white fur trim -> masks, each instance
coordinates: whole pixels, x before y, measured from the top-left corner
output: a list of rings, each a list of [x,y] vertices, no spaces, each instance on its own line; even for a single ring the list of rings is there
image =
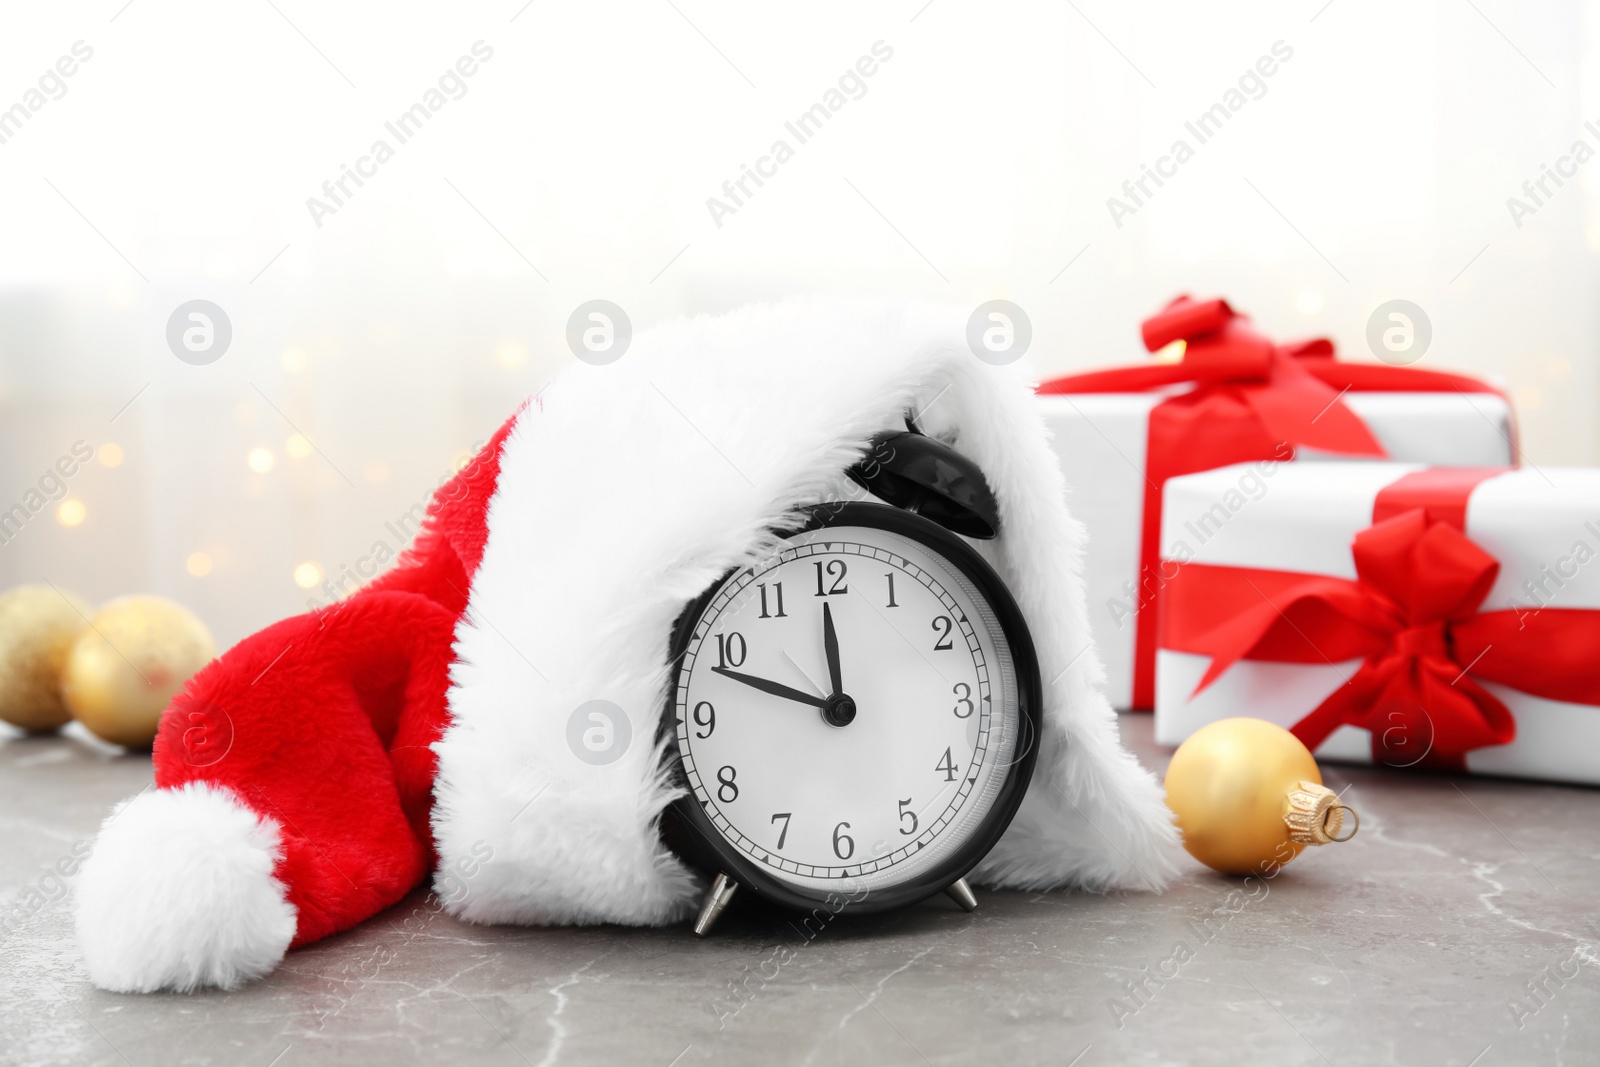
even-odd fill
[[[760,561],[796,507],[844,496],[844,474],[876,432],[901,427],[904,411],[919,411],[923,430],[952,442],[984,468],[1001,506],[1003,537],[982,549],[1008,582],[1031,626],[1045,686],[1045,729],[1035,778],[1012,828],[976,872],[984,884],[1019,887],[1158,888],[1172,875],[1176,834],[1157,783],[1121,745],[1091,640],[1081,567],[1083,530],[1068,514],[1062,481],[1025,370],[983,364],[964,345],[965,311],[813,298],[665,324],[638,336],[624,358],[607,367],[573,363],[520,417],[502,451],[499,483],[488,510],[488,539],[457,634],[449,727],[440,743],[434,824],[443,877],[453,873],[466,889],[445,894],[456,914],[480,921],[661,923],[692,910],[697,880],[658,840],[657,819],[670,797],[655,740],[669,676],[666,661],[671,627],[684,605],[730,569]],[[565,728],[573,710],[593,698],[614,702],[629,716],[634,742],[621,761],[593,768],[570,755]]]
[[[282,958],[295,934],[297,917],[273,871],[279,856],[279,825],[243,806],[231,791],[199,782],[178,789],[147,792],[117,806],[102,826],[91,856],[85,861],[77,893],[75,929],[93,982],[115,992],[189,991],[209,985],[229,989],[271,971]]]

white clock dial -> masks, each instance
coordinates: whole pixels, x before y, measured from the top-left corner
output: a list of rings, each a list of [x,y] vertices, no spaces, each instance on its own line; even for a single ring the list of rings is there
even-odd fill
[[[914,539],[869,526],[839,525],[796,534],[765,564],[734,574],[718,588],[696,621],[685,651],[675,693],[675,728],[684,771],[694,799],[725,841],[771,877],[809,895],[899,886],[941,865],[972,836],[993,806],[1015,759],[1021,718],[1013,656],[996,614],[973,583],[945,557]],[[830,667],[828,623],[837,641],[838,690]]]

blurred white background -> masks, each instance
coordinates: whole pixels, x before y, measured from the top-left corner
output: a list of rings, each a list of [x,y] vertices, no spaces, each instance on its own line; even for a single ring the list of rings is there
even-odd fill
[[[1409,298],[1430,314],[1435,337],[1422,365],[1503,376],[1520,409],[1528,458],[1539,465],[1600,463],[1595,285],[1600,226],[1600,161],[1582,168],[1518,226],[1506,203],[1582,140],[1600,149],[1599,10],[1576,2],[1309,0],[1223,4],[934,0],[756,5],[710,0],[317,5],[300,0],[7,5],[0,17],[0,110],[22,103],[0,146],[0,511],[18,503],[78,440],[98,455],[0,548],[0,586],[47,579],[96,601],[135,590],[167,594],[199,611],[224,645],[325,595],[320,582],[401,539],[391,527],[528,395],[570,361],[563,328],[579,302],[612,299],[642,328],[665,317],[813,290],[919,295],[969,305],[1000,296],[1026,308],[1036,331],[1029,357],[1041,374],[1142,359],[1137,324],[1175,294],[1226,295],[1280,338],[1329,334],[1347,359],[1367,359],[1366,318],[1384,300]],[[1293,56],[1137,213],[1114,224],[1106,202],[1159,157],[1279,41]],[[217,302],[233,321],[232,347],[206,367],[179,362],[164,342],[168,315],[194,297]],[[893,53],[803,146],[786,129],[879,42]],[[387,129],[479,43],[492,52],[403,146]],[[706,203],[782,137],[795,154],[719,227]],[[383,138],[395,153],[332,213],[315,220],[306,204]],[[93,54],[59,83],[46,75],[80,40]]]

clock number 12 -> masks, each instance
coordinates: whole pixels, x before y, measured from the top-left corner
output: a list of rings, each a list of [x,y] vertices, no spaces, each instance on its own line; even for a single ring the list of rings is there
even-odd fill
[[[826,563],[826,576],[833,580],[825,588],[824,565],[821,561],[815,562],[817,585],[817,592],[813,595],[820,597],[848,593],[848,587],[846,583],[847,565],[844,560],[834,559]]]

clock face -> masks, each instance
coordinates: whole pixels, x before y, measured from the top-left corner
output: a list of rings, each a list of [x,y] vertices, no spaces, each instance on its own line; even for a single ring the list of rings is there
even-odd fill
[[[1031,738],[1015,649],[1000,616],[1021,620],[997,579],[968,547],[927,521],[883,506],[852,504],[831,524],[792,536],[762,565],[733,573],[708,596],[688,633],[672,703],[676,741],[697,824],[720,839],[719,852],[794,894],[811,900],[843,891],[862,901],[914,884],[934,893],[981,858],[1021,800],[1013,773],[1031,769]],[[1030,645],[1020,666],[1037,681]]]

